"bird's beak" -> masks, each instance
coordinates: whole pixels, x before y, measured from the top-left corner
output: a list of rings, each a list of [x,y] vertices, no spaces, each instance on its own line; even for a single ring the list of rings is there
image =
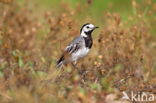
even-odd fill
[[[96,29],[100,27],[96,26],[93,28]]]

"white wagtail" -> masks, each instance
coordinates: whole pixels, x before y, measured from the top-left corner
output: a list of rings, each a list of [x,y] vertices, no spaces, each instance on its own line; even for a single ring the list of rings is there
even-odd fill
[[[91,48],[93,43],[92,36],[93,35],[91,35],[93,31],[97,28],[99,28],[93,25],[94,24],[86,23],[88,24],[84,24],[80,30],[80,36],[74,39],[65,49],[62,55],[58,61],[57,62],[57,66],[58,68],[62,66],[63,64],[67,64],[70,63],[74,66],[75,66],[74,63],[76,63],[78,59],[79,60],[81,58],[85,57],[87,55]]]

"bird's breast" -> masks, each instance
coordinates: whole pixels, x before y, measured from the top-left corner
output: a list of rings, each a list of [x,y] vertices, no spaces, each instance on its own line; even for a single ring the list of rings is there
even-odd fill
[[[80,49],[76,52],[72,54],[72,59],[73,61],[77,61],[78,59],[82,58],[87,55],[90,50],[89,48],[82,48]]]

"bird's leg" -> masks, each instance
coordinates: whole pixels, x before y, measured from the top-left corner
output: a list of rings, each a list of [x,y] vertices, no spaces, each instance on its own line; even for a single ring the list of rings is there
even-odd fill
[[[85,84],[85,77],[84,79],[85,76],[83,70],[81,70],[75,65],[77,64],[71,63],[74,68],[76,68],[80,76],[81,80],[80,84],[81,82],[81,84]]]
[[[81,75],[84,73],[80,70],[79,69],[76,65],[76,63],[71,63],[73,67],[77,69],[78,73]]]

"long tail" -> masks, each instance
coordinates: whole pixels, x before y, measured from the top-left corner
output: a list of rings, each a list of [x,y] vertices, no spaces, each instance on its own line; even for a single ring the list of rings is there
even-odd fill
[[[62,67],[65,61],[64,60],[64,56],[60,56],[62,57],[57,61],[57,63],[56,67],[58,68]]]

